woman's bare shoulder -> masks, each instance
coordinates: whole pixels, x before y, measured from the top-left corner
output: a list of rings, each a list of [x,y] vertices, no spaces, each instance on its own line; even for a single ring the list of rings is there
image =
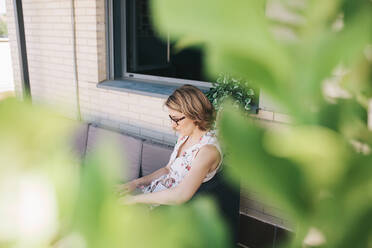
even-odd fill
[[[199,155],[211,157],[218,158],[220,157],[220,153],[215,145],[211,144],[206,144],[200,148],[198,156]]]

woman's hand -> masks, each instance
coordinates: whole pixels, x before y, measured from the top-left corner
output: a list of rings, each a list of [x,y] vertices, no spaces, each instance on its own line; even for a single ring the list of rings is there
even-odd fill
[[[135,180],[132,181],[125,184],[121,184],[116,186],[116,192],[121,196],[129,193],[136,189],[139,185],[137,181]]]

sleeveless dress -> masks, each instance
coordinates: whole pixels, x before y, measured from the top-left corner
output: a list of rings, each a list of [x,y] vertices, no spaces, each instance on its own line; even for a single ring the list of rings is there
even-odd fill
[[[177,157],[176,157],[181,146],[188,138],[188,136],[184,136],[179,138],[170,157],[169,164],[169,173],[162,176],[152,181],[151,184],[143,188],[143,193],[150,193],[160,191],[174,187],[175,187],[181,182],[191,169],[192,163],[197,154],[201,148],[205,145],[214,145],[220,153],[220,161],[216,169],[206,175],[205,180],[204,178],[203,183],[209,181],[217,172],[220,168],[222,163],[223,158],[223,154],[217,139],[215,131],[208,131],[200,138],[199,142],[188,148],[181,154]]]

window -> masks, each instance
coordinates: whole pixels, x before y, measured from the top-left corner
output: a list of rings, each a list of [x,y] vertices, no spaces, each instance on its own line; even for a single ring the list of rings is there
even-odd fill
[[[109,33],[109,40],[112,39],[109,49],[111,58],[109,66],[110,72],[109,78],[114,79],[130,78],[135,80],[139,80],[165,83],[169,82],[183,84],[188,83],[200,86],[209,86],[208,79],[204,73],[203,58],[204,57],[202,48],[193,47],[184,49],[178,52],[175,51],[175,42],[171,40],[172,33],[169,33],[167,39],[161,39],[155,30],[151,22],[151,14],[149,10],[149,0],[122,0],[118,1],[108,0],[108,6],[109,16],[112,16],[112,21]]]
[[[177,52],[175,49],[175,42],[171,40],[173,34],[169,33],[166,39],[159,37],[154,28],[151,22],[151,14],[149,10],[150,0],[106,0],[106,17],[107,27],[106,31],[108,56],[107,65],[107,82],[101,83],[99,87],[119,90],[123,89],[140,94],[162,96],[172,93],[174,89],[183,84],[190,84],[200,87],[203,91],[207,91],[211,85],[209,82],[215,81],[217,78],[208,78],[205,73],[203,48],[190,47]],[[264,106],[265,99],[259,96],[260,106]],[[257,104],[253,109],[257,109]]]

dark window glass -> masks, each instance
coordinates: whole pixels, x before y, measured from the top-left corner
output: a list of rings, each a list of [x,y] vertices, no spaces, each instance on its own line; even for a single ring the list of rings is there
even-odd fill
[[[175,43],[162,39],[157,35],[151,22],[151,18],[149,8],[149,0],[126,0],[126,72],[147,75],[175,78],[200,81],[208,81],[204,75],[203,64],[202,65],[203,53],[201,48],[188,48],[176,53],[174,49]]]

